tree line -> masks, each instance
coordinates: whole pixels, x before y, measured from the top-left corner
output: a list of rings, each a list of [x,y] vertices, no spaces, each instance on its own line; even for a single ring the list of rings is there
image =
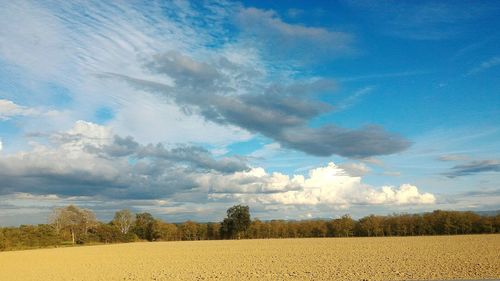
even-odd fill
[[[296,221],[278,220],[262,221],[258,219],[251,219],[249,206],[237,205],[228,209],[226,218],[220,223],[199,223],[192,221],[180,223],[168,223],[146,212],[134,214],[128,209],[117,211],[110,222],[99,222],[92,211],[71,205],[63,208],[56,208],[50,216],[48,224],[30,225],[0,228],[0,251],[7,250],[61,246],[79,244],[114,243],[140,241],[216,240],[221,239],[243,239],[331,237],[442,235],[500,233],[500,214],[484,216],[468,211],[449,211],[437,210],[429,213],[417,214],[395,214],[384,216],[370,215],[356,220],[347,215],[332,220],[308,220]]]

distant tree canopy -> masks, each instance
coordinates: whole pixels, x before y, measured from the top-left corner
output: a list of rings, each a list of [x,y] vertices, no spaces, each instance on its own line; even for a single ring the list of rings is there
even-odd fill
[[[446,235],[492,233],[500,233],[500,215],[481,216],[473,212],[445,211],[439,210],[430,213],[416,214],[394,214],[386,216],[370,215],[356,220],[347,215],[329,220],[314,220],[292,221],[278,220],[262,221],[258,219],[251,220],[249,206],[236,205],[229,208],[222,222],[199,223],[192,221],[177,224],[165,222],[146,212],[134,214],[129,210],[121,210],[116,212],[112,220],[108,223],[98,222],[92,211],[71,205],[66,207],[54,209],[49,219],[50,224],[30,225],[22,225],[18,227],[8,227],[0,228],[0,251],[16,249],[37,248],[79,243],[106,243],[129,242],[140,240],[155,241],[200,240],[227,239],[327,237],[376,236]]]
[[[356,224],[356,221],[352,219],[349,215],[345,214],[347,215],[342,216],[341,218],[332,220],[332,221],[329,228],[329,233],[332,235],[330,236],[348,237],[353,235]]]

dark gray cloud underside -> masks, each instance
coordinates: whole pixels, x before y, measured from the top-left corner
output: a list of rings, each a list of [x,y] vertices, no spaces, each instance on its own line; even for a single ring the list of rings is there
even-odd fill
[[[406,149],[412,144],[409,141],[399,135],[390,133],[378,126],[369,126],[356,130],[349,130],[329,125],[315,129],[307,128],[297,128],[294,130],[284,130],[277,137],[283,145],[297,149],[313,155],[322,156],[334,154],[351,158],[364,158],[376,155],[384,155],[396,153]]]
[[[397,153],[404,150],[410,146],[410,142],[401,136],[386,131],[380,126],[367,126],[356,130],[341,128],[331,125],[315,128],[307,126],[312,119],[332,110],[332,106],[322,102],[310,95],[311,92],[331,92],[335,86],[329,79],[286,86],[275,85],[254,87],[246,90],[243,94],[234,92],[230,87],[223,87],[224,83],[232,79],[224,69],[236,71],[236,66],[227,61],[216,61],[212,64],[196,61],[177,52],[168,52],[157,57],[145,66],[151,71],[173,78],[176,82],[174,86],[119,75],[107,74],[114,77],[122,79],[138,87],[163,95],[183,107],[191,108],[191,112],[199,114],[207,120],[224,125],[234,125],[252,132],[261,134],[275,140],[284,146],[318,156],[329,156],[334,154],[346,157],[359,158]],[[242,81],[237,80],[234,84],[247,85]]]
[[[472,161],[466,164],[461,165],[457,165],[451,168],[450,172],[443,174],[451,179],[456,177],[472,175],[480,173],[489,172],[500,172],[500,161],[494,160],[484,160],[480,161]]]

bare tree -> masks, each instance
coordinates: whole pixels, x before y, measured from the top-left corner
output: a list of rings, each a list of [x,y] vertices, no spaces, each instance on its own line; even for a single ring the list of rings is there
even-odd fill
[[[51,223],[58,232],[62,230],[66,230],[70,232],[73,245],[80,234],[87,234],[88,230],[93,227],[97,225],[97,220],[94,213],[91,210],[81,209],[73,205],[68,206],[63,208],[55,208],[49,219]]]
[[[117,226],[122,234],[127,234],[133,225],[135,221],[135,216],[127,209],[123,209],[125,210],[118,211],[116,212],[114,217],[112,223]]]
[[[59,234],[63,228],[62,217],[62,208],[54,208],[52,212],[49,216],[49,224],[51,224],[54,228],[57,234],[58,233]]]
[[[87,209],[83,209],[82,211],[81,209],[82,220],[83,232],[85,235],[87,234],[89,229],[94,228],[99,224],[95,215],[92,211]]]

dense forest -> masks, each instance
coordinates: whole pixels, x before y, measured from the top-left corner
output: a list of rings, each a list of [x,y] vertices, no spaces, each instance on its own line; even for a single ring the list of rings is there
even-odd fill
[[[449,211],[437,210],[430,213],[416,214],[394,214],[386,216],[371,215],[356,220],[347,215],[331,220],[318,220],[290,221],[280,220],[262,221],[257,219],[251,220],[249,207],[240,205],[233,206],[227,210],[227,216],[221,223],[200,223],[189,221],[182,223],[169,223],[153,217],[150,213],[140,213],[134,214],[128,210],[117,211],[113,219],[107,223],[99,222],[92,211],[71,205],[63,208],[56,208],[51,215],[48,224],[30,225],[0,228],[0,250],[8,250],[66,246],[76,244],[117,243],[122,242],[145,241],[205,240],[228,239],[326,237],[377,236],[449,235],[463,234],[500,233],[500,214],[492,215],[480,215],[473,212]]]

